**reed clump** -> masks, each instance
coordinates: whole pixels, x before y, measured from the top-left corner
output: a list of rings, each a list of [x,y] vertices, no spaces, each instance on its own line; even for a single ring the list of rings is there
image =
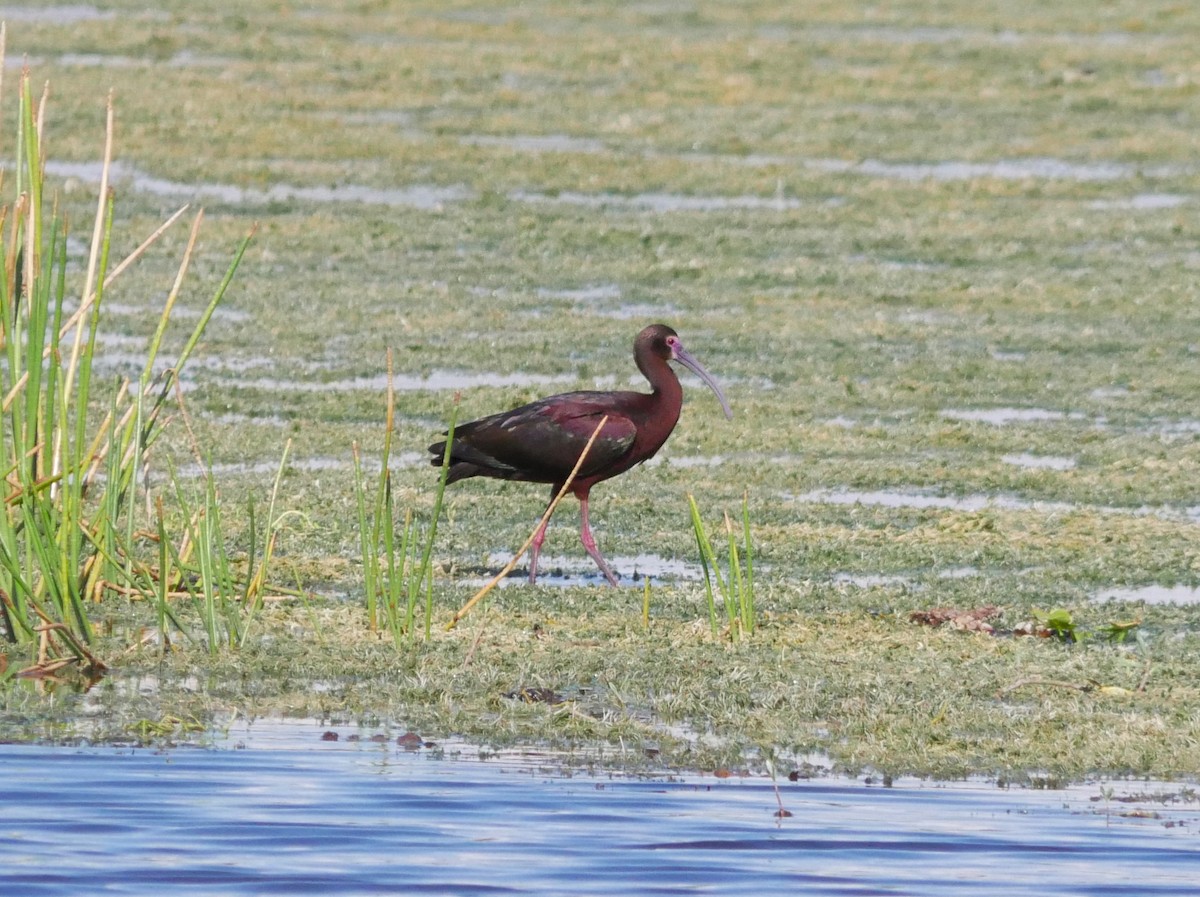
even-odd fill
[[[47,93],[35,99],[28,70],[20,76],[15,134],[0,131],[1,149],[14,155],[15,165],[0,175],[0,186],[13,198],[0,206],[0,394],[4,416],[0,428],[0,465],[4,479],[4,502],[0,514],[0,625],[15,654],[32,655],[32,666],[4,663],[5,675],[47,676],[73,665],[92,678],[101,674],[106,664],[91,650],[95,637],[92,611],[106,594],[159,595],[162,627],[174,616],[164,601],[172,586],[162,501],[153,520],[141,488],[152,448],[165,430],[168,408],[182,372],[233,278],[253,232],[241,242],[224,277],[171,362],[156,375],[155,368],[166,348],[165,336],[197,242],[203,214],[198,211],[138,377],[103,383],[95,369],[105,299],[115,280],[187,212],[187,205],[173,214],[124,259],[112,263],[114,196],[107,183],[113,151],[113,104],[109,98],[101,180],[86,262],[79,277],[68,263],[68,224],[45,185]],[[200,517],[213,534],[215,491],[211,487]],[[158,564],[138,547],[158,542]],[[173,557],[176,568],[187,567],[178,552]],[[0,68],[3,72],[3,33],[0,29]]]

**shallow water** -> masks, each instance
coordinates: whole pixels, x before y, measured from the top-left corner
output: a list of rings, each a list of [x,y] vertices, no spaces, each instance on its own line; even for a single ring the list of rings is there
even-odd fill
[[[1149,604],[1200,604],[1200,586],[1179,585],[1167,586],[1152,584],[1147,586],[1111,588],[1101,591],[1094,596],[1095,601],[1140,601]]]
[[[394,391],[436,391],[537,386],[571,383],[576,378],[565,375],[547,375],[523,372],[504,374],[492,372],[481,373],[449,370],[437,370],[424,374],[394,374],[390,380]],[[277,392],[345,392],[349,391],[384,392],[390,382],[386,373],[370,377],[358,377],[334,380],[312,380],[269,378],[239,378],[236,383],[237,388]]]
[[[1000,426],[1016,423],[1032,423],[1050,421],[1083,420],[1086,416],[1079,413],[1071,413],[1039,408],[1022,408],[1003,407],[983,409],[945,409],[940,413],[943,418],[968,422],[980,422]]]
[[[1118,515],[1149,516],[1169,520],[1185,519],[1200,523],[1200,507],[1148,506],[1129,507],[1077,504],[1062,501],[1030,500],[1007,494],[992,494],[944,495],[920,489],[898,489],[856,490],[841,488],[817,489],[802,494],[780,493],[781,498],[789,502],[806,504],[855,505],[924,510],[931,509],[973,513],[986,510],[1009,511],[1033,511],[1046,514],[1094,513]]]
[[[950,496],[918,491],[894,490],[883,490],[820,489],[797,495],[786,494],[784,498],[799,503],[821,503],[825,504],[877,506],[891,508],[935,509],[974,512],[990,509],[1003,510],[1036,510],[1051,513],[1062,513],[1079,510],[1081,506],[1060,502],[1027,500],[1007,495],[978,494],[961,496]]]
[[[1002,790],[983,784],[940,785],[907,780],[888,788],[837,778],[780,782],[780,801],[793,816],[778,819],[776,795],[767,777],[593,774],[550,755],[502,755],[489,759],[449,759],[453,749],[404,749],[393,736],[378,744],[343,727],[338,741],[323,741],[316,725],[260,724],[238,731],[218,749],[0,746],[0,799],[5,809],[0,851],[0,891],[24,897],[85,893],[131,895],[412,894],[571,894],[922,895],[1192,895],[1200,872],[1200,809],[1179,788],[1117,782],[1107,802],[1097,786],[1056,791]]]
[[[3,19],[8,22],[48,22],[60,25],[95,20],[113,19],[116,14],[110,11],[102,11],[93,5],[73,4],[45,6],[7,6],[3,11]]]
[[[917,591],[923,590],[926,586],[918,575],[859,573],[842,571],[833,574],[831,578],[832,582],[864,589],[879,587],[897,587]],[[928,575],[935,579],[946,580],[971,578],[981,574],[980,569],[970,566],[961,566],[932,571]]]
[[[1023,452],[1003,455],[1000,460],[1004,463],[1028,469],[1039,469],[1060,471],[1071,470],[1076,466],[1076,459],[1064,456],[1040,455]]]
[[[418,184],[392,188],[379,188],[355,184],[342,184],[335,186],[303,186],[277,184],[261,189],[228,184],[179,182],[153,176],[126,163],[114,162],[109,171],[112,182],[128,184],[133,190],[151,195],[187,199],[207,199],[237,205],[254,205],[290,201],[322,203],[335,202],[435,210],[447,203],[466,201],[474,196],[467,187]],[[73,163],[54,161],[47,163],[46,170],[49,175],[92,182],[100,182],[102,170],[101,163]]]
[[[1083,182],[1106,182],[1138,177],[1171,177],[1188,173],[1188,169],[1180,166],[1143,166],[1115,161],[1081,162],[1045,157],[1028,157],[979,162],[945,161],[897,162],[874,159],[855,161],[836,159],[815,159],[805,162],[810,168],[833,173],[846,173],[908,181],[955,181],[988,178],[1003,180],[1065,180]]]
[[[767,197],[750,195],[732,196],[710,196],[652,192],[624,195],[612,193],[584,193],[573,191],[564,191],[553,194],[520,190],[509,193],[509,199],[516,202],[544,204],[562,204],[598,208],[623,208],[657,213],[676,212],[705,212],[731,210],[790,210],[802,207],[801,200],[784,196]]]
[[[645,580],[698,581],[704,576],[700,564],[649,553],[634,554],[605,556],[621,585],[643,585]],[[605,578],[580,546],[578,556],[543,554],[539,560],[538,586],[568,587],[588,585],[597,586],[605,584]],[[488,556],[485,569],[481,571],[463,570],[455,580],[461,584],[483,585],[510,561],[511,555],[503,552],[491,552]],[[526,584],[528,575],[528,561],[527,556],[511,573],[497,584],[501,587]]]

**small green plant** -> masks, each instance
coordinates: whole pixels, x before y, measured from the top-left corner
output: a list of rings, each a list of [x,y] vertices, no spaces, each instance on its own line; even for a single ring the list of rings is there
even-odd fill
[[[178,547],[171,543],[162,520],[161,501],[158,506],[159,569],[152,578],[160,630],[165,644],[169,641],[170,623],[172,627],[188,635],[171,608],[171,585],[175,583],[180,593],[190,598],[200,620],[205,644],[213,655],[223,647],[239,648],[244,644],[256,616],[263,606],[263,598],[274,555],[280,522],[275,513],[279,490],[291,445],[290,439],[281,457],[267,510],[267,529],[260,558],[258,551],[257,517],[253,500],[247,505],[248,549],[244,576],[236,569],[229,556],[219,493],[210,462],[205,468],[202,480],[202,494],[189,499],[175,470],[170,471],[178,506],[185,518],[183,537]],[[178,574],[177,580],[170,574],[173,568]]]
[[[753,563],[753,554],[747,496],[743,495],[741,528],[735,527],[727,511],[724,515],[724,526],[727,538],[729,566],[727,572],[723,575],[716,555],[705,529],[698,506],[693,496],[689,493],[688,498],[692,523],[704,575],[711,627],[714,635],[720,633],[714,590],[720,593],[725,611],[730,638],[735,640],[741,635],[748,635],[754,631],[755,621]],[[738,544],[739,534],[741,538],[741,549]]]
[[[1118,644],[1124,644],[1132,632],[1136,637],[1141,634],[1140,626],[1141,620],[1115,621],[1109,622],[1098,630],[1097,634],[1101,639]]]
[[[1111,621],[1094,631],[1084,628],[1067,609],[1056,607],[1047,612],[1036,608],[1031,610],[1034,618],[1043,633],[1066,643],[1080,643],[1090,638],[1118,644],[1124,643],[1132,633],[1141,641],[1140,620],[1126,621]]]
[[[358,513],[359,537],[369,627],[373,631],[387,629],[398,646],[406,635],[412,640],[419,629],[427,639],[431,633],[433,606],[432,595],[433,568],[432,553],[443,503],[458,405],[457,396],[453,407],[446,443],[447,447],[436,489],[431,517],[422,542],[412,510],[406,509],[397,541],[396,514],[389,463],[394,432],[395,406],[392,353],[389,349],[387,357],[388,385],[386,402],[385,433],[379,473],[373,497],[369,499],[360,449],[356,442],[353,447],[355,493]],[[418,627],[418,610],[423,589],[424,603],[421,623]]]
[[[1050,632],[1053,637],[1061,641],[1072,643],[1081,640],[1083,634],[1078,628],[1071,613],[1066,609],[1059,607],[1046,612],[1036,608],[1032,610],[1034,617],[1040,625]]]

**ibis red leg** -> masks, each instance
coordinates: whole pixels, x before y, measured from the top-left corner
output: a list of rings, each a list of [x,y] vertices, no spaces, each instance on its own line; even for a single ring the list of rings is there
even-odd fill
[[[613,586],[618,586],[618,580],[599,551],[590,529],[588,513],[588,495],[585,491],[579,497],[581,508],[581,541],[585,549],[595,562],[609,583]]]
[[[530,584],[536,584],[537,568],[541,549],[546,537],[546,529],[550,520],[546,517],[539,525],[534,534],[530,552],[529,579]],[[551,505],[560,487],[556,485],[551,491]]]

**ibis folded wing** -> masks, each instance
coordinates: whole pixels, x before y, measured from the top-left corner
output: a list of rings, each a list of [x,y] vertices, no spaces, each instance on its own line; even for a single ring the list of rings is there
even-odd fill
[[[584,392],[559,395],[474,421],[457,428],[451,450],[451,481],[470,476],[485,476],[503,479],[555,483],[564,481],[574,467],[600,422],[607,415],[608,419],[588,454],[578,476],[586,477],[601,471],[616,463],[631,450],[637,434],[636,423],[612,408],[603,395]],[[439,461],[445,450],[444,442],[429,447]]]

